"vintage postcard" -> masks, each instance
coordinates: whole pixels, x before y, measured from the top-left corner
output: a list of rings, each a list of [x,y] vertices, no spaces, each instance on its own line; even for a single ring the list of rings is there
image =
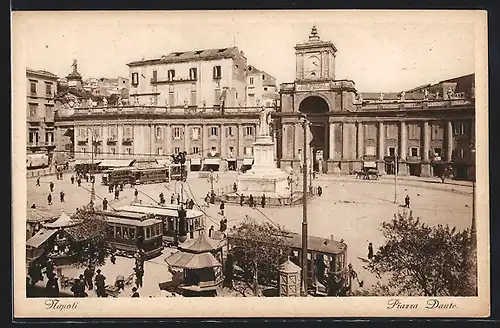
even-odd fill
[[[485,11],[353,11],[296,11],[16,12],[12,13],[13,103],[13,174],[14,314],[15,318],[201,317],[486,317],[490,315],[487,59],[487,16]]]

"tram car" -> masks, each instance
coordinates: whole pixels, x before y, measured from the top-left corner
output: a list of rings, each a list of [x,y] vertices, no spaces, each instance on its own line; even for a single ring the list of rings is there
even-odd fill
[[[175,180],[180,181],[182,178],[182,181],[186,181],[188,174],[187,168],[186,170],[187,165],[175,164],[170,164],[169,167],[169,176],[170,180]]]
[[[357,179],[370,180],[378,180],[380,176],[380,173],[377,168],[376,162],[370,161],[364,161],[363,164],[362,170],[358,171],[355,171],[354,174],[355,174]]]
[[[133,184],[133,174],[134,168],[130,167],[125,167],[121,168],[116,168],[103,171],[101,177],[103,185],[120,185]]]
[[[103,211],[108,224],[108,240],[121,255],[132,257],[140,248],[144,253],[146,259],[151,259],[161,254],[163,249],[162,235],[163,229],[163,221],[155,218],[152,214],[137,213],[126,211]]]
[[[178,238],[179,224],[178,210],[181,206],[172,204],[166,205],[146,205],[138,203],[133,203],[133,204],[121,207],[120,211],[142,214],[152,214],[157,219],[163,220],[163,242],[167,245],[177,246],[179,242]],[[186,209],[186,225],[187,239],[193,239],[199,236],[205,230],[205,220],[203,212],[193,209]]]
[[[155,166],[157,167],[136,168],[132,171],[130,184],[138,184],[157,183],[168,182],[168,168],[165,166]]]

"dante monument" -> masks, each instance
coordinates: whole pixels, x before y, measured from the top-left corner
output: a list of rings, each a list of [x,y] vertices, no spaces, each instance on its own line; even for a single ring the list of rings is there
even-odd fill
[[[253,144],[254,156],[254,163],[251,169],[238,177],[238,193],[246,195],[260,196],[264,194],[269,197],[286,197],[290,195],[287,189],[287,180],[288,174],[276,167],[274,159],[274,141],[270,134],[271,114],[271,109],[262,106],[259,116],[259,126],[256,140]]]

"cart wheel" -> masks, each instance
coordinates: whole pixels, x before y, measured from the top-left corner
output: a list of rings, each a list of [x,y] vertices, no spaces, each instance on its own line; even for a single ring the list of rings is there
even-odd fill
[[[373,174],[370,174],[369,177],[370,180],[376,180],[377,178],[377,176]]]

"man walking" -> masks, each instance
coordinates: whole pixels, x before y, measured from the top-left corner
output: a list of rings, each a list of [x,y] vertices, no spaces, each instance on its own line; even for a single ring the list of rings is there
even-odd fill
[[[51,181],[49,185],[50,189],[50,192],[53,192],[54,187],[54,183]]]
[[[136,287],[138,288],[142,288],[143,286],[143,278],[144,272],[141,266],[136,266],[134,269],[136,277]]]
[[[208,233],[209,231],[209,238],[212,238],[213,233],[214,229],[214,226],[212,225],[209,230]]]
[[[96,274],[95,278],[96,292],[98,297],[106,297],[105,282],[106,277],[105,276],[101,274],[101,270],[99,269],[95,272],[97,272],[97,276]]]
[[[102,202],[103,210],[105,211],[107,210],[108,202],[106,198],[104,198]]]
[[[225,204],[224,206],[224,201],[221,201],[220,208],[220,213],[223,217],[224,215],[224,210]]]
[[[40,179],[41,178],[37,177],[36,184],[36,186],[40,186]]]
[[[115,195],[114,199],[116,200],[119,200],[119,189],[117,188],[115,188],[115,190],[114,197]]]
[[[240,206],[243,206],[244,200],[244,195],[242,195],[244,194],[240,195]]]
[[[78,187],[81,187],[81,179],[79,176],[77,180]]]
[[[322,194],[322,190],[321,186],[318,186],[317,189],[318,196],[322,197],[321,196]]]
[[[172,203],[173,205],[175,201],[175,197],[173,192],[170,198],[171,205]]]
[[[372,259],[374,255],[373,254],[373,247],[371,241],[368,246],[368,259],[370,260]]]
[[[53,204],[52,203],[52,196],[49,192],[48,198],[47,196],[48,204],[49,205]]]
[[[261,204],[262,208],[265,208],[266,201],[265,198],[266,198],[265,194],[262,195]]]
[[[410,197],[407,195],[406,194],[405,201],[405,207],[410,208]]]
[[[177,197],[177,205],[180,205],[180,194],[178,194]]]
[[[84,271],[83,276],[84,274],[84,280],[86,285],[89,290],[92,290],[93,288],[93,274],[94,276],[93,270],[89,267],[87,267]]]
[[[253,207],[254,205],[254,201],[253,196],[254,195],[250,194],[249,199],[249,207]]]
[[[61,191],[60,194],[60,202],[65,202],[64,195],[65,197],[65,195],[64,191]]]
[[[71,184],[74,184],[75,179],[73,175],[72,175],[70,179],[71,180]]]

